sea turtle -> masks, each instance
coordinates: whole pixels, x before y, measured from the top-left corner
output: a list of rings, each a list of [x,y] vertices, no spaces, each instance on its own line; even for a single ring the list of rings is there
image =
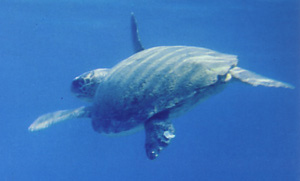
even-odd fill
[[[291,85],[261,76],[237,66],[237,56],[221,53],[205,48],[186,46],[163,46],[155,47],[143,50],[139,40],[136,27],[132,26],[134,31],[136,48],[137,53],[122,61],[110,69],[97,69],[84,74],[76,78],[72,84],[72,91],[80,98],[92,102],[92,105],[71,110],[64,110],[51,113],[40,116],[29,128],[30,132],[46,128],[54,123],[75,118],[91,118],[94,130],[100,133],[110,135],[131,133],[144,128],[146,133],[146,141],[145,145],[146,153],[149,159],[155,159],[163,148],[169,144],[171,139],[175,137],[173,124],[171,120],[189,110],[198,103],[212,95],[221,91],[230,82],[234,80],[244,82],[256,86],[260,85],[270,87],[276,87],[293,88]]]

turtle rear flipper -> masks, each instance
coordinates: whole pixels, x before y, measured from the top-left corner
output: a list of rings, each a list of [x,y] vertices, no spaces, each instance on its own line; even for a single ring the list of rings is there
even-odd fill
[[[174,133],[175,131],[174,127],[170,120],[168,120],[169,111],[164,111],[155,115],[146,122],[144,126],[145,126],[146,136],[146,141],[145,146],[147,157],[151,160],[155,159],[159,154],[162,149],[168,146],[171,140],[171,139],[175,137]]]
[[[70,119],[88,117],[90,117],[90,112],[91,112],[89,107],[81,107],[76,109],[70,110],[62,110],[51,113],[45,114],[39,117],[29,126],[28,130],[31,131],[35,131],[47,128],[48,127],[53,124],[64,121]]]
[[[243,69],[239,67],[235,67],[231,69],[230,68],[230,73],[234,78],[238,79],[243,82],[250,84],[254,86],[258,86],[260,85],[268,87],[280,87],[293,89],[294,88],[292,85],[278,81],[262,76],[250,71]]]

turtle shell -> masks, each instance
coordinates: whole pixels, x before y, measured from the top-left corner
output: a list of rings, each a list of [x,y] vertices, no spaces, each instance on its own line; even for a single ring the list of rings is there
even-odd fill
[[[168,116],[165,119],[173,117],[189,109],[201,100],[214,93],[218,90],[221,84],[220,77],[225,76],[232,67],[236,66],[238,58],[234,55],[223,54],[209,49],[196,47],[182,46],[159,46],[141,51],[122,61],[111,69],[97,89],[96,96],[94,101],[92,119],[94,129],[99,132],[110,133],[116,133],[129,130],[135,127],[142,125],[146,121],[159,113],[166,112],[169,114],[159,114]]]

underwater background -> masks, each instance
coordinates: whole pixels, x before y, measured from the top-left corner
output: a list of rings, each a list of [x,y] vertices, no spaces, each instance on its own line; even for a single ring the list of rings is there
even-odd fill
[[[300,2],[296,0],[255,0],[249,1],[197,0],[125,0],[121,1],[111,0],[0,0],[0,7],[0,136],[0,180],[10,181],[61,180],[147,180],[266,180],[290,181],[300,180],[300,95],[300,73]],[[188,45],[208,48],[225,53],[238,55],[240,66],[268,77],[287,82],[295,86],[294,90],[279,88],[253,87],[242,83],[232,83],[222,92],[200,104],[192,110],[173,121],[176,131],[176,137],[154,162],[147,159],[144,148],[145,135],[143,131],[125,137],[108,137],[94,132],[89,119],[70,120],[37,132],[28,132],[28,126],[40,115],[58,110],[76,108],[87,104],[74,97],[70,92],[70,85],[73,78],[87,71],[98,68],[109,68],[134,53],[131,42],[130,31],[130,12],[135,12],[142,42],[145,48],[162,45]]]

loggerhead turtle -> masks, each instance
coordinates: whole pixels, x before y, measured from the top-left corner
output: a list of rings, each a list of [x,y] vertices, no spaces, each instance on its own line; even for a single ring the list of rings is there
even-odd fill
[[[95,131],[109,135],[131,133],[144,128],[146,133],[146,141],[145,145],[146,153],[149,159],[155,159],[163,148],[169,144],[171,139],[175,137],[174,130],[171,120],[187,111],[197,104],[210,96],[219,92],[230,82],[239,81],[255,86],[260,85],[270,87],[276,87],[293,88],[291,85],[264,77],[244,69],[237,66],[237,56],[221,53],[205,48],[186,46],[163,46],[155,47],[144,50],[141,45],[136,31],[136,41],[137,46],[136,50],[142,50],[119,63],[110,69],[97,69],[76,78],[72,84],[72,91],[80,98],[92,102],[92,105],[71,110],[64,110],[43,115],[36,119],[29,128],[30,131],[36,131],[47,127],[57,122],[75,118],[90,118]]]

